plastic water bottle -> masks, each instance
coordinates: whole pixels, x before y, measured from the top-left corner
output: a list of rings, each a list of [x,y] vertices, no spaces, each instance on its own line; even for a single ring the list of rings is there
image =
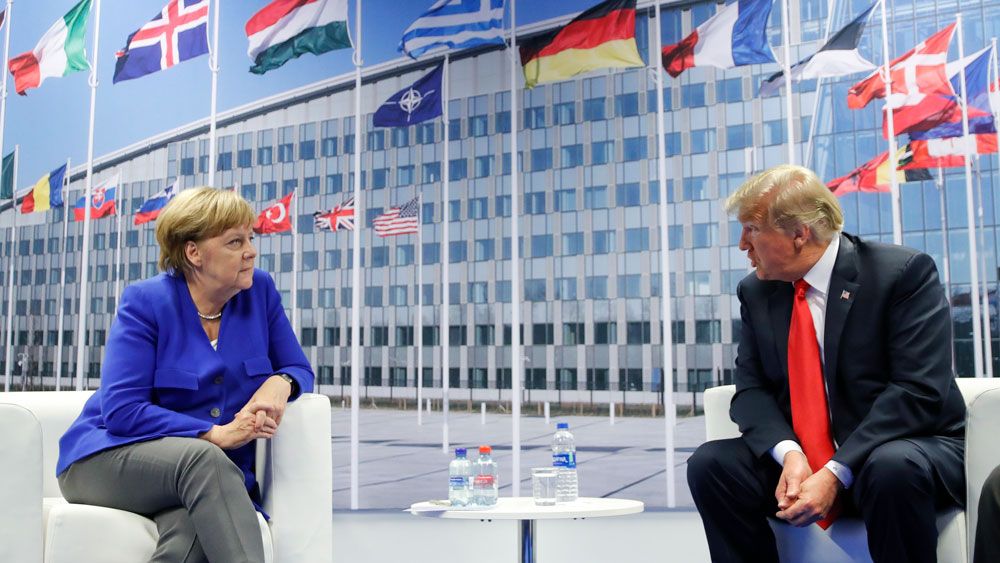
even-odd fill
[[[467,459],[465,448],[456,448],[455,453],[455,459],[450,462],[449,467],[449,483],[448,498],[452,506],[461,507],[467,506],[471,499],[471,480],[472,466],[471,462]]]
[[[557,468],[556,489],[556,503],[573,502],[578,498],[579,491],[576,464],[576,452],[574,435],[569,431],[569,423],[559,423],[551,444],[553,467]]]
[[[491,447],[483,445],[479,449],[479,458],[473,465],[473,504],[480,507],[491,507],[497,503],[498,495],[498,464],[493,460]]]

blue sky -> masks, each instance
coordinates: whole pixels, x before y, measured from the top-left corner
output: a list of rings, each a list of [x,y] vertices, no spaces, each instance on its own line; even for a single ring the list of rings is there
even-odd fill
[[[159,12],[168,0],[102,0],[99,54],[97,65],[99,81],[96,109],[95,158],[148,137],[209,116],[211,74],[206,55],[149,76],[112,85],[116,51],[124,46],[127,36]],[[22,189],[34,183],[40,176],[71,158],[74,167],[86,160],[90,90],[87,84],[87,72],[78,72],[65,77],[47,79],[40,88],[27,91],[27,96],[17,96],[9,72],[4,154],[19,143],[21,150],[18,184]],[[218,107],[220,112],[268,96],[353,70],[349,50],[331,52],[321,56],[306,55],[260,77],[249,73],[244,24],[268,0],[225,0],[221,5]],[[363,0],[363,53],[366,66],[398,58],[396,47],[404,29],[432,4],[434,0]],[[50,0],[14,3],[9,58],[32,49],[47,29],[75,4],[74,0]],[[526,24],[584,10],[599,0],[521,0],[518,4],[518,25]],[[88,56],[93,46],[94,14],[88,24]],[[350,1],[352,34],[354,27],[354,0]]]

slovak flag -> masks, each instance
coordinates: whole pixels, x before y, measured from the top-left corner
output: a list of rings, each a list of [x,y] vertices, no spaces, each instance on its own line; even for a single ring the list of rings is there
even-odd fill
[[[90,212],[91,219],[97,219],[117,214],[116,203],[116,194],[120,176],[116,175],[93,187],[91,191]],[[87,207],[86,202],[86,196],[81,196],[73,206],[74,221],[84,221]]]
[[[143,203],[134,220],[134,225],[141,225],[156,220],[161,211],[165,206],[179,191],[177,180],[165,189],[155,194]]]
[[[707,66],[726,69],[753,64],[776,62],[765,33],[773,0],[738,0],[720,10],[679,43],[663,47],[661,57],[663,66],[672,77],[677,77],[687,68]]]
[[[266,234],[283,232],[292,230],[290,212],[291,198],[295,192],[290,192],[280,200],[263,211],[258,217],[253,227],[253,231],[258,234]]]
[[[151,73],[171,67],[179,63],[208,53],[207,31],[209,14],[209,0],[170,0],[166,6],[151,20],[129,36],[125,47],[116,53],[117,59],[113,83],[141,77]]]

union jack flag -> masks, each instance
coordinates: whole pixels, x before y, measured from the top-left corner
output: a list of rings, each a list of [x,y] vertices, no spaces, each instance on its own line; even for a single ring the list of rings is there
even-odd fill
[[[419,198],[414,198],[400,207],[395,207],[391,208],[385,213],[375,218],[373,224],[375,232],[378,236],[383,237],[417,233],[419,228]]]
[[[339,205],[328,211],[320,211],[314,212],[314,219],[316,230],[326,230],[330,231],[345,230],[354,231],[354,219],[355,211],[353,198],[349,198]]]
[[[179,63],[208,53],[207,27],[209,14],[209,0],[171,0],[168,4],[151,20],[129,36],[123,49],[116,53],[117,60],[113,83],[141,77],[151,73],[171,67]]]

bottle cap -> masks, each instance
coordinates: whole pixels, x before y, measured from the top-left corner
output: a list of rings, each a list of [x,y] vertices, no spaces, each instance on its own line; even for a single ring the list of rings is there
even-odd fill
[[[557,424],[557,429],[568,429],[569,427],[568,423],[562,422],[561,422]]]
[[[456,456],[466,456],[467,452],[466,448],[456,448],[455,451]]]
[[[489,454],[492,452],[492,448],[488,445],[484,445],[479,447],[479,453],[482,454]]]

